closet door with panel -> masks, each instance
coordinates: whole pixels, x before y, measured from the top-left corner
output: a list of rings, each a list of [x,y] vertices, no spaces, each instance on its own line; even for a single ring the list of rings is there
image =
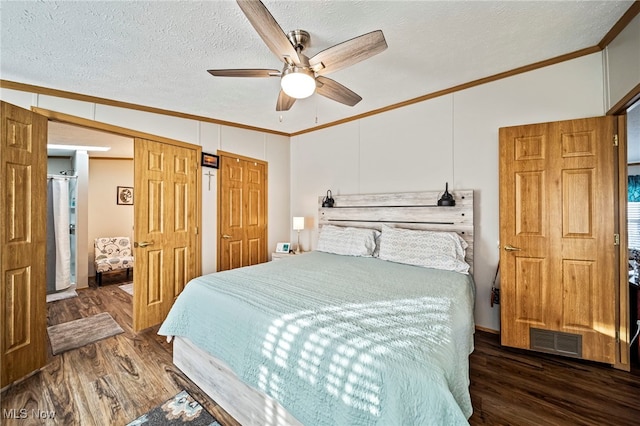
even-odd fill
[[[220,158],[218,214],[219,221],[218,270],[220,271],[267,262],[267,163],[262,161],[227,153],[219,152]]]
[[[46,182],[46,168],[47,118],[35,113],[4,102],[0,102],[0,182],[0,205],[2,209],[0,222],[0,389],[44,366],[47,361],[46,320],[47,315],[46,300],[46,211],[41,215],[47,199]]]
[[[500,128],[500,192],[501,340],[503,345],[554,353],[614,364],[616,355],[616,314],[618,307],[616,292],[618,276],[616,229],[617,208],[615,117],[592,118]]]

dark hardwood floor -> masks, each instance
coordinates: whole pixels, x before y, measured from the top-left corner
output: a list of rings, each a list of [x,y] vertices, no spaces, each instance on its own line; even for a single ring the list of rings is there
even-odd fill
[[[48,325],[54,325],[108,311],[124,330],[122,334],[55,356],[49,351],[49,364],[36,374],[3,390],[1,398],[2,416],[0,420],[1,425],[125,425],[176,394],[184,388],[226,426],[238,424],[208,398],[172,364],[172,346],[162,337],[157,335],[158,326],[136,333],[132,329],[132,296],[120,289],[114,277],[105,278],[105,285],[77,291],[79,297],[48,303]],[[26,419],[9,419],[9,410],[19,414],[22,409]],[[53,419],[45,419],[52,414]]]
[[[238,424],[195,386],[171,363],[172,346],[156,334],[158,326],[139,333],[132,332],[131,296],[113,284],[78,291],[79,297],[48,303],[48,324],[52,325],[108,311],[126,332],[122,334],[55,356],[49,354],[49,364],[34,375],[5,389],[1,394],[2,425],[40,425],[45,424],[76,425],[125,425],[185,388],[225,426]],[[475,411],[469,422],[473,425],[635,425],[640,424],[640,375],[636,369],[630,374],[598,364],[500,347],[498,335],[477,331],[475,350],[470,359],[471,395]],[[10,419],[12,414],[26,413],[26,419]]]
[[[616,370],[609,366],[591,362],[515,349],[500,346],[498,335],[477,331],[475,338],[475,350],[470,357],[470,390],[474,412],[469,422],[473,425],[620,425],[640,425],[640,372],[634,363],[631,373]]]

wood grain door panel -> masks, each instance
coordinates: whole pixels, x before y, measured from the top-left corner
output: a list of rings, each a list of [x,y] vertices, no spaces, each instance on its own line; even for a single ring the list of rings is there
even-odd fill
[[[228,270],[245,266],[245,246],[246,246],[244,225],[245,211],[245,191],[244,178],[245,174],[244,163],[236,158],[232,158],[220,155],[220,163],[219,220],[219,265],[218,270]]]
[[[197,180],[196,176],[198,152],[194,149],[150,140],[136,139],[135,146],[135,179],[136,203],[135,242],[136,270],[134,276],[134,329],[141,330],[157,324],[165,318],[173,303],[189,280],[198,275],[197,266]]]
[[[500,129],[500,229],[502,277],[501,282],[501,332],[503,345],[530,349],[530,329],[535,328],[573,334],[582,336],[582,358],[611,363],[615,361],[617,254],[614,244],[615,222],[615,149],[613,139],[615,119],[611,116],[504,128]],[[511,251],[504,250],[507,245],[517,248]]]
[[[42,208],[47,204],[46,178],[47,162],[46,154],[47,132],[47,118],[3,102],[0,106],[1,112],[1,127],[0,158],[3,176],[1,187],[2,212],[0,219],[1,268],[0,303],[0,319],[2,323],[2,335],[0,339],[1,376],[0,383],[1,388],[23,377],[45,365],[47,358],[46,327],[46,281],[45,277],[46,251],[46,223],[42,215]]]
[[[246,213],[245,226],[247,250],[247,265],[252,265],[267,261],[266,242],[266,164],[249,161],[245,161],[245,165],[247,178],[246,187]]]
[[[266,225],[266,206],[267,164],[261,161],[219,152],[220,158],[219,197],[219,248],[218,271],[226,270],[265,262],[267,258]]]

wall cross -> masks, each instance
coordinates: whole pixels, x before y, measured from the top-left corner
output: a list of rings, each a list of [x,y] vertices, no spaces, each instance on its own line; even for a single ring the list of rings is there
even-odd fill
[[[211,171],[206,171],[208,172],[204,175],[208,177],[208,189],[210,192],[211,188],[211,177],[215,177],[215,174],[211,173]]]

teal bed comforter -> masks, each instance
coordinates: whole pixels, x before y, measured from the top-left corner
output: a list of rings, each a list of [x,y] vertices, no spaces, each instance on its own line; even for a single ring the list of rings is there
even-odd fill
[[[203,276],[190,282],[178,298],[159,331],[161,335],[186,337],[198,346],[227,364],[246,383],[278,400],[290,413],[305,425],[446,425],[467,424],[472,411],[469,389],[469,355],[473,349],[473,331],[474,283],[470,275],[393,263],[374,258],[343,256],[319,252],[311,252],[272,262]]]

